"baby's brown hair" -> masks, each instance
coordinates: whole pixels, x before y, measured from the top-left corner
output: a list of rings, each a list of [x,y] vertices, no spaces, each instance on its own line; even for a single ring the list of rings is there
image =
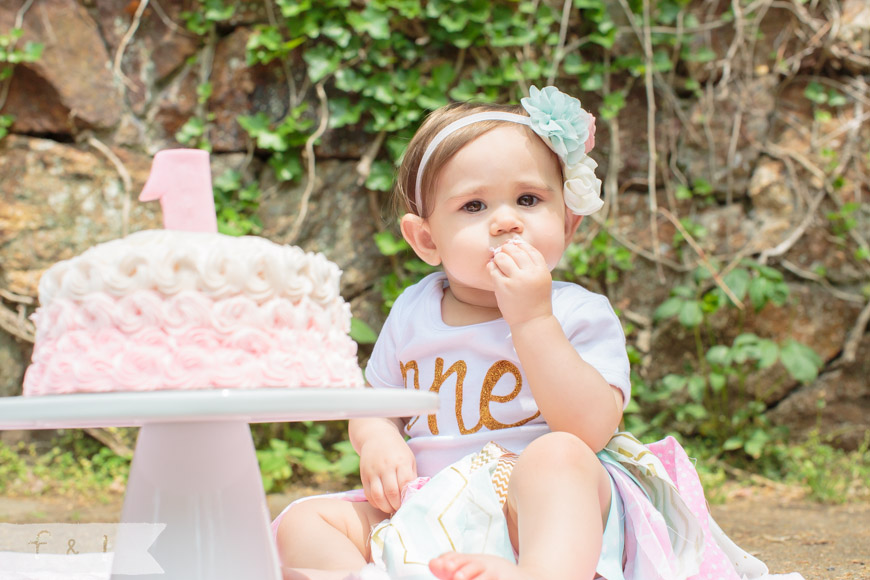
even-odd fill
[[[418,208],[415,199],[417,173],[423,156],[429,144],[440,131],[454,121],[472,114],[488,111],[496,111],[527,115],[526,111],[519,105],[504,105],[485,103],[469,103],[461,102],[447,105],[436,110],[429,114],[410,142],[398,170],[397,179],[394,189],[394,206],[398,213],[411,213],[426,218],[432,209],[429,203],[435,180],[441,169],[462,147],[483,134],[507,122],[491,120],[476,122],[453,132],[439,145],[426,164],[421,180],[421,190],[422,208]],[[535,135],[530,128],[526,127],[530,134]]]

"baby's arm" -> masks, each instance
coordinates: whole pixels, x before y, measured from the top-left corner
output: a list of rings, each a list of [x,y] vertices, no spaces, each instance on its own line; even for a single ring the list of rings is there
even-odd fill
[[[417,477],[417,472],[415,459],[402,434],[403,422],[399,419],[375,418],[352,419],[349,423],[350,440],[360,456],[360,473],[365,495],[370,504],[386,513],[394,513],[401,504],[401,491],[405,485]]]
[[[606,445],[622,418],[623,396],[620,390],[610,385],[595,368],[582,359],[570,342],[552,311],[551,291],[552,278],[542,255],[529,244],[506,244],[494,258],[490,269],[500,310],[510,327],[514,346],[539,409],[552,430],[569,432],[580,438],[596,452]]]

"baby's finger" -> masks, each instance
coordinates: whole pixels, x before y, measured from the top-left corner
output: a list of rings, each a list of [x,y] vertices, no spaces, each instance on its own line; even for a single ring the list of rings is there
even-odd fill
[[[397,472],[397,478],[400,490],[404,490],[406,485],[417,478],[416,467],[411,463],[399,465]]]
[[[388,503],[385,500],[383,489],[379,478],[374,478],[369,481],[364,483],[364,493],[366,498],[371,505],[376,508],[387,513],[390,512]]]
[[[512,245],[512,255],[522,267],[529,265],[539,265],[546,264],[546,261],[540,251],[532,245],[528,243],[522,243],[520,244]]]
[[[527,269],[535,264],[533,256],[526,248],[531,247],[527,244],[522,244],[518,245],[512,245],[501,253],[510,257],[515,263],[519,269]]]
[[[493,279],[504,279],[506,276],[496,263],[495,258],[492,258],[487,264],[487,269]]]
[[[382,481],[384,488],[384,494],[385,502],[389,507],[391,509],[381,510],[391,513],[396,511],[399,507],[401,503],[401,489],[396,474],[390,474]]]
[[[494,264],[504,276],[509,277],[516,274],[520,270],[520,266],[514,256],[509,254],[506,252],[501,252],[492,259],[490,263]]]

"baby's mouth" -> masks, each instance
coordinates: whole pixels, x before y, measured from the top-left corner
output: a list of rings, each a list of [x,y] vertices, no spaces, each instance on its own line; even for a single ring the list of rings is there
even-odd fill
[[[491,247],[489,248],[492,253],[493,258],[504,249],[502,248],[507,244],[519,245],[522,244],[527,243],[525,240],[518,236],[516,236],[502,242],[501,244],[496,247]]]

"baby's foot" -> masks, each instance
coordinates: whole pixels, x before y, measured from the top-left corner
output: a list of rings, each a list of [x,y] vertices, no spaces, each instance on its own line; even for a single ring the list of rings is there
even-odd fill
[[[529,576],[524,573],[517,565],[505,559],[496,556],[477,554],[464,554],[453,552],[448,552],[430,561],[429,566],[431,572],[441,580],[529,580]]]

